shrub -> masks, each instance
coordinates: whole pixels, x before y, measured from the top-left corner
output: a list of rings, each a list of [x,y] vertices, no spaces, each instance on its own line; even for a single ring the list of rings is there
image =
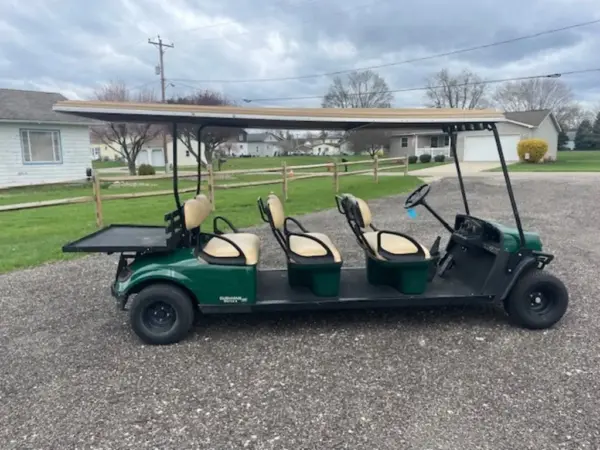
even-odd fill
[[[414,155],[410,155],[409,157],[408,155],[408,162],[409,164],[413,164],[417,163],[418,159],[418,157]]]
[[[444,162],[445,160],[445,155],[441,154],[439,154],[435,156],[434,159],[435,162]]]
[[[533,138],[531,139],[525,139],[521,140],[518,144],[518,154],[521,161],[532,163],[536,163],[540,162],[548,151],[548,143],[542,139]]]
[[[151,175],[155,175],[156,171],[155,171],[154,167],[148,164],[141,164],[138,168],[138,175],[142,176]]]
[[[419,158],[420,162],[425,163],[429,163],[431,160],[432,159],[431,154],[428,154],[426,153],[419,156]]]

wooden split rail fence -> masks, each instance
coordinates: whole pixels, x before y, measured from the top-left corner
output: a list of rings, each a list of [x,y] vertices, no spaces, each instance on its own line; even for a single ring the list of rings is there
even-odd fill
[[[281,177],[268,180],[222,184],[215,183],[215,172],[210,164],[208,167],[206,188],[202,185],[201,189],[206,191],[211,202],[214,211],[215,209],[215,191],[266,185],[282,184],[282,198],[287,201],[289,182],[314,178],[331,177],[333,181],[332,186],[334,192],[339,193],[339,178],[345,176],[372,173],[374,182],[378,183],[380,172],[400,168],[406,176],[408,172],[408,157],[376,158],[367,160],[288,166],[284,161],[281,167],[230,170],[216,172],[220,176],[256,174],[256,175],[278,173]],[[92,176],[92,195],[72,198],[43,201],[0,206],[0,211],[12,211],[81,203],[95,202],[96,222],[99,228],[103,226],[102,201],[119,200],[168,195],[173,193],[173,189],[117,194],[101,194],[101,183],[108,182],[138,182],[148,180],[173,179],[171,174],[158,174],[146,176]],[[197,172],[184,171],[178,173],[178,179],[197,178]],[[367,169],[348,171],[348,166],[367,165],[373,166]],[[197,187],[179,188],[178,193],[195,192]],[[311,172],[310,169],[326,168],[326,172]],[[295,175],[294,171],[300,171],[299,175]],[[393,163],[390,165],[382,165],[382,163]]]

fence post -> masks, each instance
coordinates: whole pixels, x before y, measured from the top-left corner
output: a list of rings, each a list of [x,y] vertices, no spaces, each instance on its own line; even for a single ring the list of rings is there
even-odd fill
[[[373,168],[374,182],[377,183],[378,183],[378,157],[379,156],[375,155],[373,163]]]
[[[214,183],[214,176],[212,162],[208,165],[208,189],[209,199],[211,203],[212,207],[212,211],[216,210],[215,209],[215,197],[214,192],[215,188]]]
[[[94,173],[92,178],[93,186],[92,184],[93,190],[93,194],[95,202],[96,222],[98,228],[101,228],[103,225],[102,198],[101,200],[101,188],[99,179],[96,173]]]
[[[338,165],[336,161],[333,164],[333,176],[334,188],[334,192],[337,194],[339,191],[339,184]]]
[[[409,161],[408,156],[405,156],[404,159],[405,164],[404,167],[404,176],[406,176],[408,175],[408,171]]]
[[[286,202],[288,199],[288,185],[287,170],[287,166],[285,161],[283,161],[282,166],[282,191],[284,199]]]

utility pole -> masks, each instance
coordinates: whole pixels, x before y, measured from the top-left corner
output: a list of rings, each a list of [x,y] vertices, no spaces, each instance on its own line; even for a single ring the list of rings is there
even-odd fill
[[[164,103],[166,100],[166,89],[164,71],[164,57],[165,48],[174,48],[174,44],[167,44],[163,43],[162,38],[157,34],[157,41],[153,41],[150,39],[148,39],[148,43],[156,46],[159,50],[159,65],[157,68],[157,72],[160,76],[161,84],[161,101]],[[165,172],[168,172],[168,156],[167,145],[166,130],[163,130],[163,148],[165,167]],[[174,136],[173,139],[177,139]]]

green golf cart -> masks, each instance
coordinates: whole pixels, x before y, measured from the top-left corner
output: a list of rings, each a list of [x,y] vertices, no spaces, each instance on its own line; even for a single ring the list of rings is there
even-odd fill
[[[530,329],[548,328],[560,320],[568,307],[568,292],[561,281],[543,269],[553,260],[553,255],[543,252],[539,234],[523,231],[496,125],[506,119],[494,110],[392,109],[317,109],[251,108],[103,102],[64,101],[53,106],[56,111],[108,122],[135,122],[169,124],[175,137],[179,123],[198,124],[200,131],[207,126],[272,129],[340,129],[348,131],[367,127],[389,129],[440,129],[449,136],[465,211],[456,215],[452,227],[426,202],[431,186],[424,184],[407,196],[404,207],[409,210],[421,206],[428,210],[450,234],[447,245],[440,250],[440,236],[429,246],[399,230],[379,230],[367,202],[349,193],[332,196],[332,205],[340,212],[340,226],[347,226],[364,253],[365,265],[359,268],[344,267],[343,254],[329,237],[318,230],[309,230],[298,220],[286,215],[283,202],[273,193],[257,200],[256,213],[270,228],[286,259],[286,268],[272,270],[259,269],[261,241],[257,235],[240,231],[225,216],[214,217],[211,231],[206,223],[212,211],[210,201],[200,191],[200,174],[194,196],[182,202],[178,190],[176,139],[173,143],[173,188],[176,208],[164,216],[166,226],[111,225],[64,246],[63,252],[119,253],[120,258],[111,290],[120,308],[125,309],[130,298],[129,314],[133,330],[147,344],[169,344],[177,342],[186,337],[197,314],[246,313],[262,311],[303,310],[481,304],[500,305],[515,323]],[[493,133],[515,221],[515,228],[471,215],[457,155],[457,132]]]

